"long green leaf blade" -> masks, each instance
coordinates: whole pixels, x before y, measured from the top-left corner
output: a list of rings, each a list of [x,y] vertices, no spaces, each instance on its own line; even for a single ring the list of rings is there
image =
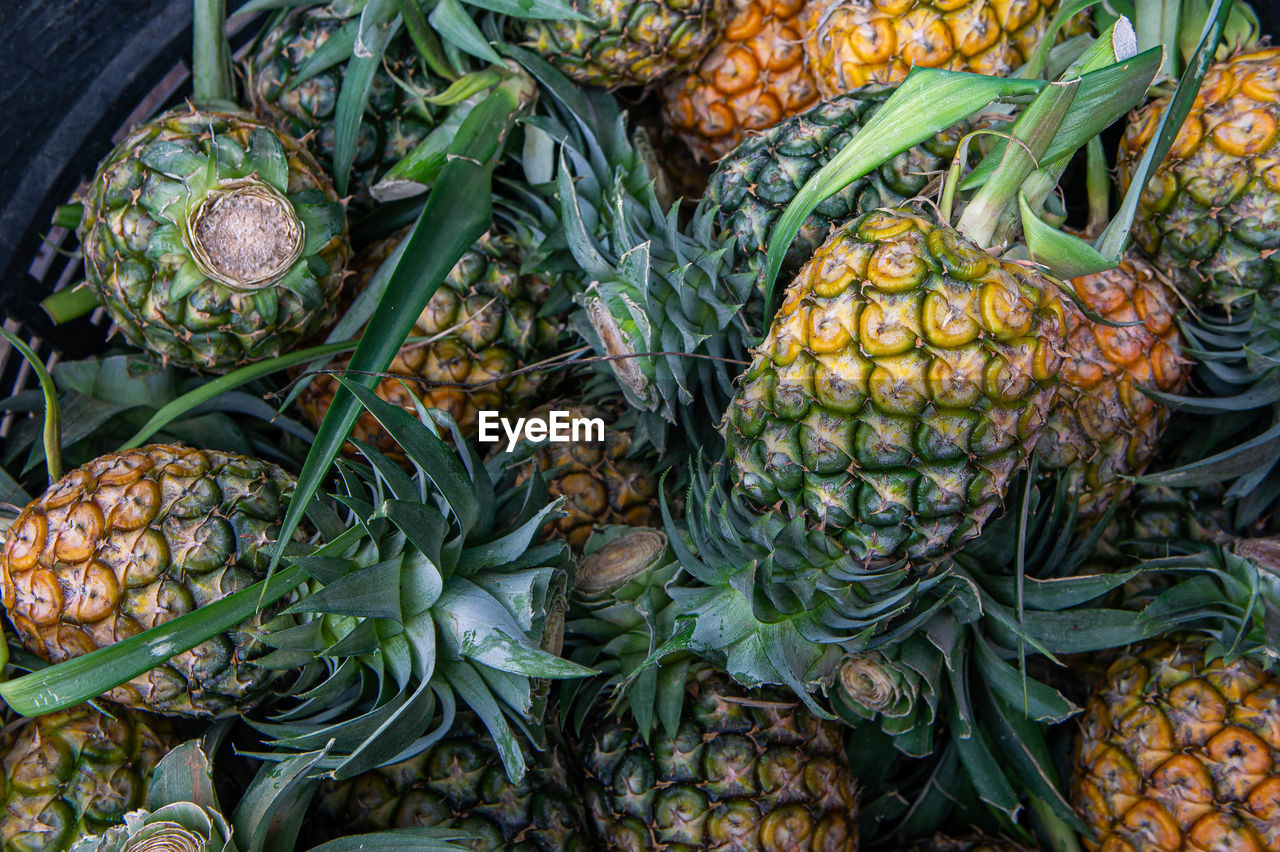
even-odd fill
[[[780,218],[770,238],[765,275],[766,305],[772,305],[774,286],[786,252],[803,224],[822,201],[884,162],[972,114],[998,98],[1036,94],[1045,86],[1043,81],[1014,80],[916,67],[848,145],[805,183]]]

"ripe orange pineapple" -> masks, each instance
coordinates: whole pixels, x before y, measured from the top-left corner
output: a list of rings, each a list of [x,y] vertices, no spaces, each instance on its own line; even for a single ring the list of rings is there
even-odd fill
[[[1006,76],[1026,62],[1045,35],[1057,0],[1017,0],[1011,3],[988,0],[818,0],[807,4],[800,25],[806,36],[805,50],[822,95],[829,98],[872,83],[898,82],[915,66]]]
[[[871,83],[889,84],[901,81],[913,65],[1005,75],[1024,64],[1046,34],[1057,0],[786,0],[739,0],[718,46],[688,75],[669,84],[664,93],[668,123],[680,132],[697,155],[713,161],[730,152],[749,132],[766,129],[824,99],[834,98]]]
[[[1128,478],[1142,473],[1153,458],[1169,418],[1169,408],[1141,392],[1144,387],[1172,393],[1184,389],[1192,364],[1180,355],[1181,337],[1176,321],[1177,296],[1146,261],[1131,252],[1116,268],[1073,280],[1073,288],[1087,309],[1116,324],[1141,321],[1141,325],[1109,326],[1092,320],[1070,300],[1063,300],[1068,322],[1067,355],[1063,363],[1062,384],[1048,423],[1055,437],[1042,442],[1040,459],[1047,469],[1073,469],[1072,489],[1080,501],[1080,517],[1091,518],[1102,514],[1113,500],[1123,499],[1133,486]]]
[[[1221,659],[1201,640],[1193,639],[1177,644],[1159,643],[1123,656],[1114,663],[1087,706],[1074,756],[1073,804],[1096,836],[1083,838],[1086,846],[1095,852],[1173,852],[1177,850],[1214,850],[1252,852],[1280,850],[1280,724],[1276,723],[1280,699],[1280,678],[1251,658]]]
[[[722,33],[720,42],[692,73],[669,84],[664,92],[666,121],[682,135],[697,157],[713,161],[731,151],[748,131],[768,129],[787,117],[801,112],[818,102],[818,89],[805,60],[800,17],[805,7],[804,0],[736,0],[731,18]]]

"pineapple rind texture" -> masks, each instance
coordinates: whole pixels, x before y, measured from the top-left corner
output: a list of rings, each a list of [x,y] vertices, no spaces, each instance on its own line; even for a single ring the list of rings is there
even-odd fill
[[[1190,111],[1163,164],[1153,174],[1141,196],[1133,230],[1134,239],[1187,297],[1228,309],[1257,293],[1269,300],[1280,294],[1280,135],[1280,47],[1240,53],[1209,68]],[[1125,192],[1169,99],[1153,100],[1132,118],[1120,145],[1118,164],[1121,189]]]
[[[525,43],[541,54],[568,76],[582,83],[604,86],[645,85],[676,72],[686,70],[703,57],[715,41],[725,14],[726,0],[646,0],[642,2],[618,2],[614,0],[572,0],[572,7],[591,20],[529,20],[524,31]]]
[[[336,109],[345,74],[344,62],[314,74],[307,71],[307,62],[345,27],[357,25],[359,18],[338,16],[328,7],[305,7],[292,10],[276,25],[264,34],[256,49],[239,65],[245,80],[245,92],[256,115],[302,141],[328,171],[332,171]],[[365,114],[358,131],[353,172],[356,194],[365,191],[385,170],[409,153],[435,126],[434,108],[423,99],[443,89],[443,84],[423,71],[405,37],[391,40],[383,57],[383,66],[373,75]]]
[[[564,497],[564,516],[552,522],[555,532],[580,553],[596,527],[619,525],[642,527],[660,525],[659,477],[656,472],[657,460],[652,451],[640,456],[632,456],[633,436],[631,429],[617,427],[617,419],[596,407],[565,403],[552,405],[534,412],[533,417],[544,416],[551,410],[566,410],[571,418],[599,419],[605,422],[604,441],[573,441],[566,443],[547,443],[535,452],[534,461],[547,477],[548,492],[552,498]],[[518,482],[524,482],[531,470],[522,470]]]
[[[243,114],[196,111],[184,107],[173,110],[135,128],[100,165],[85,194],[80,230],[87,279],[127,341],[177,364],[215,372],[282,354],[325,325],[333,315],[349,252],[345,218],[331,185],[312,156],[296,141]],[[300,216],[299,255],[282,278],[264,287],[236,288],[209,276],[197,258],[189,226],[195,210],[215,189],[268,177],[292,213],[276,209],[275,214]]]
[[[1113,663],[1083,715],[1074,758],[1073,805],[1095,836],[1084,835],[1085,846],[1095,852],[1172,852],[1185,849],[1280,850],[1280,763],[1280,728],[1276,722],[1276,709],[1280,704],[1280,679],[1250,658],[1213,659],[1202,640],[1179,642],[1161,642],[1126,654]]]
[[[360,774],[350,779],[324,782],[312,811],[325,841],[341,835],[413,827],[453,828],[472,836],[461,844],[475,852],[587,852],[596,848],[589,838],[580,800],[571,789],[562,754],[556,749],[529,754],[529,771],[519,783],[510,781],[486,730],[472,716],[461,715],[447,738],[411,759]]]
[[[914,66],[1006,76],[1026,62],[1046,33],[1057,4],[1054,0],[945,0],[737,0],[719,43],[691,73],[670,82],[663,92],[668,125],[676,128],[699,158],[713,161],[727,154],[744,139],[812,106],[821,99],[835,99],[869,84],[898,84]]]
[[[544,384],[546,374],[531,372],[503,378],[550,352],[561,331],[562,319],[541,315],[552,286],[544,276],[521,270],[525,251],[517,237],[491,231],[470,248],[455,265],[419,317],[410,336],[429,338],[426,342],[405,344],[387,371],[408,378],[404,381],[390,377],[382,379],[375,390],[381,398],[416,414],[415,400],[450,414],[467,437],[476,437],[480,410],[516,412],[533,403]],[[340,385],[334,374],[316,375],[297,401],[306,420],[318,429]],[[356,293],[363,289],[400,242],[397,236],[367,246],[356,259]],[[363,411],[351,435],[393,458],[404,459],[402,450],[371,414]]]
[[[1081,518],[1098,518],[1113,502],[1124,499],[1132,489],[1132,477],[1142,474],[1159,448],[1160,438],[1170,418],[1170,408],[1146,395],[1142,388],[1169,393],[1181,392],[1189,379],[1191,361],[1181,355],[1181,335],[1177,325],[1178,297],[1147,262],[1131,252],[1116,268],[1073,280],[1071,286],[1086,308],[1116,326],[1094,321],[1070,300],[1062,300],[1068,323],[1067,354],[1062,367],[1062,382],[1039,453],[1040,464],[1049,470],[1071,469],[1071,489],[1078,499]]]
[[[805,5],[801,29],[806,35],[806,48],[821,95],[829,98],[870,83],[897,83],[915,66],[1006,77],[1027,62],[1046,33],[1056,4],[1053,0],[1020,0],[1014,3],[991,0],[813,0]]]
[[[169,445],[150,445],[143,448],[105,455],[71,472],[25,508],[13,524],[0,557],[0,593],[18,638],[30,652],[55,663],[103,648],[253,585],[264,577],[295,480],[275,465],[235,454]],[[207,717],[232,715],[248,705],[269,686],[275,675],[252,661],[267,651],[258,638],[275,609],[266,610],[108,692],[105,697],[123,705],[164,714]]]
[[[172,736],[162,719],[149,719],[118,707],[109,707],[110,717],[86,704],[31,719],[0,736],[0,850],[7,852],[63,852],[82,837],[100,833],[122,820],[124,815],[146,805],[151,772],[170,747]]]
[[[735,0],[718,43],[690,74],[672,80],[664,89],[664,116],[667,124],[679,132],[699,159],[713,161],[729,153],[749,132],[763,130],[818,103],[819,91],[805,58],[799,17],[805,7],[804,0]]]
[[[719,162],[707,186],[707,202],[717,210],[718,224],[735,235],[739,258],[755,274],[764,267],[770,237],[776,224],[801,187],[855,137],[867,119],[884,103],[893,89],[871,87],[823,103],[746,140]],[[963,122],[904,152],[821,202],[802,225],[784,260],[781,275],[793,275],[838,225],[882,207],[894,207],[917,196],[948,166],[968,128]]]
[[[809,714],[792,695],[777,689],[745,690],[724,676],[705,668],[690,676],[678,731],[673,736],[660,729],[652,732],[646,744],[629,716],[619,721],[599,713],[580,739],[587,776],[587,807],[609,850],[684,849],[746,849],[773,852],[855,852],[858,847],[858,789],[844,754],[841,727]]]
[[[1054,395],[1063,349],[1064,312],[1051,282],[1031,267],[997,260],[950,229],[905,211],[869,213],[832,234],[790,286],[725,418],[727,450],[742,490],[760,506],[778,505],[841,538],[855,559],[933,558],[974,537],[1002,499],[1011,476],[1023,466],[1045,422]]]

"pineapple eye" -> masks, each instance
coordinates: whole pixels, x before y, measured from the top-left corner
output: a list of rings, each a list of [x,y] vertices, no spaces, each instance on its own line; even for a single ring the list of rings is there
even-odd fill
[[[74,505],[65,515],[54,543],[54,555],[57,560],[69,563],[78,563],[89,559],[93,554],[105,528],[105,522],[101,509],[91,501],[83,501]]]

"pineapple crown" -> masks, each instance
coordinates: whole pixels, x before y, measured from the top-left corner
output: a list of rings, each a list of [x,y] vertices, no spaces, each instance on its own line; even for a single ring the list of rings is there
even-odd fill
[[[716,422],[732,394],[732,378],[745,358],[748,330],[742,311],[751,294],[750,276],[733,274],[733,242],[715,238],[711,213],[700,213],[682,229],[677,207],[664,212],[656,194],[642,148],[630,136],[616,102],[607,93],[581,90],[536,56],[511,47],[510,52],[539,80],[549,97],[542,98],[543,112],[527,122],[525,170],[531,184],[539,185],[556,198],[560,239],[588,279],[575,295],[581,309],[572,320],[576,330],[610,368],[628,402],[655,422],[646,432],[663,437],[674,423],[686,432],[712,441],[705,424]]]
[[[233,810],[224,809],[215,788],[213,762],[204,742],[192,739],[170,750],[155,766],[150,780],[145,808],[124,814],[120,822],[98,835],[83,836],[70,847],[71,852],[222,852],[266,848],[293,848],[306,813],[305,803],[317,785],[306,771],[312,761],[304,759],[265,783],[253,783]],[[377,846],[390,843],[419,852],[462,852],[465,847],[449,842],[464,839],[458,832],[418,827],[391,830],[344,838],[340,843],[349,848],[360,848],[361,843]],[[259,782],[268,780],[270,769],[259,773]]]
[[[1179,316],[1179,327],[1185,341],[1181,352],[1193,359],[1196,395],[1169,394],[1152,389],[1143,391],[1204,428],[1191,430],[1187,440],[1181,443],[1174,467],[1139,477],[1138,483],[1183,488],[1229,483],[1222,498],[1235,501],[1235,524],[1244,527],[1257,521],[1270,511],[1279,495],[1273,470],[1280,459],[1280,422],[1274,405],[1280,398],[1280,303],[1259,293],[1247,305],[1226,315],[1213,316],[1190,307]]]
[[[1163,635],[1177,631],[1186,634],[1197,634],[1210,641],[1209,658],[1229,658],[1248,655],[1273,668],[1280,660],[1275,649],[1280,648],[1280,538],[1246,538],[1215,546],[1205,546],[1187,555],[1147,561],[1148,570],[1168,571],[1175,580],[1164,591],[1160,591],[1143,611],[1143,617]]]
[[[1081,570],[1103,528],[1077,533],[1069,479],[1057,475],[1015,490],[1008,512],[988,525],[983,535],[921,577],[912,577],[900,567],[872,571],[847,557],[837,544],[775,514],[760,514],[738,503],[721,474],[704,466],[694,479],[687,503],[706,508],[688,519],[688,532],[671,543],[683,572],[664,591],[678,605],[669,638],[651,655],[649,663],[672,651],[689,651],[716,662],[744,684],[784,683],[822,715],[817,696],[825,693],[832,712],[859,730],[859,741],[876,773],[884,771],[896,753],[910,757],[941,756],[959,767],[948,782],[927,789],[945,813],[947,798],[968,787],[1008,821],[1013,820],[1028,795],[1069,824],[1076,822],[1046,743],[1046,729],[1079,712],[1072,702],[1028,671],[1029,657],[1057,666],[1063,656],[1122,646],[1160,633],[1165,627],[1111,603],[1119,588],[1146,568],[1096,574]],[[883,737],[870,736],[869,724],[878,727]]]
[[[547,679],[581,677],[591,671],[559,657],[569,554],[563,542],[537,543],[544,524],[558,516],[558,505],[548,502],[544,484],[535,476],[525,488],[498,488],[498,471],[486,469],[452,421],[420,406],[417,418],[345,378],[343,382],[400,446],[415,469],[412,476],[372,448],[354,441],[368,467],[340,459],[337,472],[342,485],[331,506],[313,505],[307,515],[319,533],[319,546],[289,563],[309,576],[315,588],[287,612],[310,617],[302,625],[263,638],[276,649],[263,664],[304,669],[287,702],[255,725],[278,751],[309,751],[329,746],[319,765],[343,778],[415,755],[448,732],[458,702],[470,707],[490,732],[512,779],[523,777],[524,758],[511,727],[537,723],[545,706]],[[450,431],[454,450],[429,426],[434,418]],[[346,695],[345,712],[335,718],[327,699]]]

